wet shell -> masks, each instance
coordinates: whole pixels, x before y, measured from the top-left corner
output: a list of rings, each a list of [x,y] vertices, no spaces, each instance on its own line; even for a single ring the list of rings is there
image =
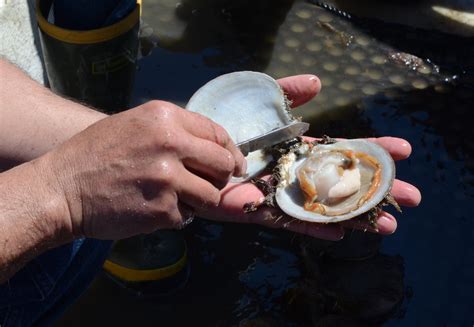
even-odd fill
[[[392,158],[383,148],[372,142],[357,139],[341,141],[332,144],[324,145],[320,144],[315,146],[304,144],[299,149],[284,156],[278,161],[279,179],[275,197],[280,208],[288,215],[298,219],[313,222],[328,223],[344,221],[363,214],[378,206],[390,192],[395,174],[395,166]]]
[[[289,106],[282,90],[276,81],[271,77],[262,73],[247,71],[226,74],[213,79],[202,87],[195,93],[187,104],[186,109],[202,114],[224,127],[235,143],[241,142],[259,136],[277,128],[288,125],[295,121],[289,110]],[[272,160],[271,156],[266,154],[262,151],[255,151],[248,154],[247,159],[247,179],[255,176],[265,169]]]

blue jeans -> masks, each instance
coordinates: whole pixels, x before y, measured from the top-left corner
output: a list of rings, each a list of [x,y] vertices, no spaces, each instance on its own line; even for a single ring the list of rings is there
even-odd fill
[[[91,282],[100,269],[109,252],[112,242],[89,239],[81,239],[52,250],[36,258],[29,263],[6,283],[0,285],[0,326],[4,327],[37,325],[42,326],[51,324],[72,302],[78,298]]]

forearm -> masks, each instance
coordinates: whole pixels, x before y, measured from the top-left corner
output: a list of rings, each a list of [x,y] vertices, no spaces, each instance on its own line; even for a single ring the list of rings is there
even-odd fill
[[[29,261],[35,257],[51,248],[59,246],[72,240],[72,229],[67,219],[67,205],[61,197],[59,192],[54,192],[50,182],[43,178],[51,175],[37,159],[16,167],[0,174],[0,284],[6,281]]]
[[[23,162],[29,161],[47,152],[95,122],[105,117],[105,114],[95,111],[75,102],[67,100],[56,95],[46,88],[31,79],[21,70],[10,63],[0,58],[0,170],[9,168]]]

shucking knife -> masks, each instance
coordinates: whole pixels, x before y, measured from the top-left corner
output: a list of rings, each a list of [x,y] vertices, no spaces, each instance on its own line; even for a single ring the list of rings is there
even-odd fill
[[[309,123],[301,122],[298,122],[279,128],[273,130],[267,133],[251,139],[236,144],[244,155],[245,156],[249,153],[257,150],[269,147],[290,139],[303,135],[309,128]]]

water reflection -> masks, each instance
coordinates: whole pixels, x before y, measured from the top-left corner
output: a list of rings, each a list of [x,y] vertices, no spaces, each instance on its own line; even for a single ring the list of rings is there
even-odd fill
[[[345,240],[339,243],[326,242],[307,238],[299,238],[297,242],[301,261],[299,265],[302,275],[297,279],[275,288],[271,296],[282,295],[273,304],[272,309],[260,310],[260,314],[256,317],[251,316],[241,322],[241,326],[379,326],[391,318],[402,319],[404,312],[403,302],[411,295],[404,285],[404,274],[403,259],[397,255],[392,256],[379,253],[382,237],[375,235],[368,235],[362,232],[352,231]],[[261,297],[259,304],[265,303],[266,299]],[[254,287],[257,292],[262,288]],[[280,260],[273,260],[273,265]],[[272,272],[265,272],[271,276]],[[246,305],[251,307],[247,300]]]
[[[389,40],[406,41],[407,30],[395,29],[391,26],[385,28],[387,36],[383,43],[370,33],[384,34],[378,23],[372,30],[360,25],[358,20],[350,21],[320,7],[301,1],[259,1],[257,6],[251,1],[189,1],[182,2],[167,0],[166,4],[157,4],[149,9],[145,7],[143,20],[148,24],[147,40],[159,46],[152,55],[154,65],[164,64],[153,71],[163,77],[155,80],[153,86],[148,85],[149,92],[161,98],[172,99],[184,104],[199,85],[187,86],[186,80],[194,77],[196,71],[207,79],[226,72],[249,69],[267,72],[277,78],[300,73],[315,73],[322,79],[324,91],[316,100],[298,111],[306,120],[315,119],[335,108],[353,106],[354,102],[366,96],[370,96],[391,88],[414,89],[423,89],[436,83],[442,83],[451,71],[439,75],[436,65],[416,57],[417,65],[407,66],[406,54],[390,45]],[[176,52],[185,53],[197,61],[182,74],[182,61],[173,57]],[[418,42],[418,48],[425,49],[423,42],[434,38],[427,38],[425,34],[410,38]],[[179,23],[180,31],[173,39],[168,31],[176,28],[171,22]],[[143,97],[138,86],[136,99]],[[176,98],[175,89],[184,95]],[[148,66],[147,62],[142,61],[141,66]],[[178,85],[173,81],[186,82]],[[399,31],[395,38],[393,30]],[[430,44],[441,44],[435,40]],[[169,17],[162,21],[161,16]],[[148,47],[145,53],[151,53]],[[207,74],[213,70],[213,76]]]

